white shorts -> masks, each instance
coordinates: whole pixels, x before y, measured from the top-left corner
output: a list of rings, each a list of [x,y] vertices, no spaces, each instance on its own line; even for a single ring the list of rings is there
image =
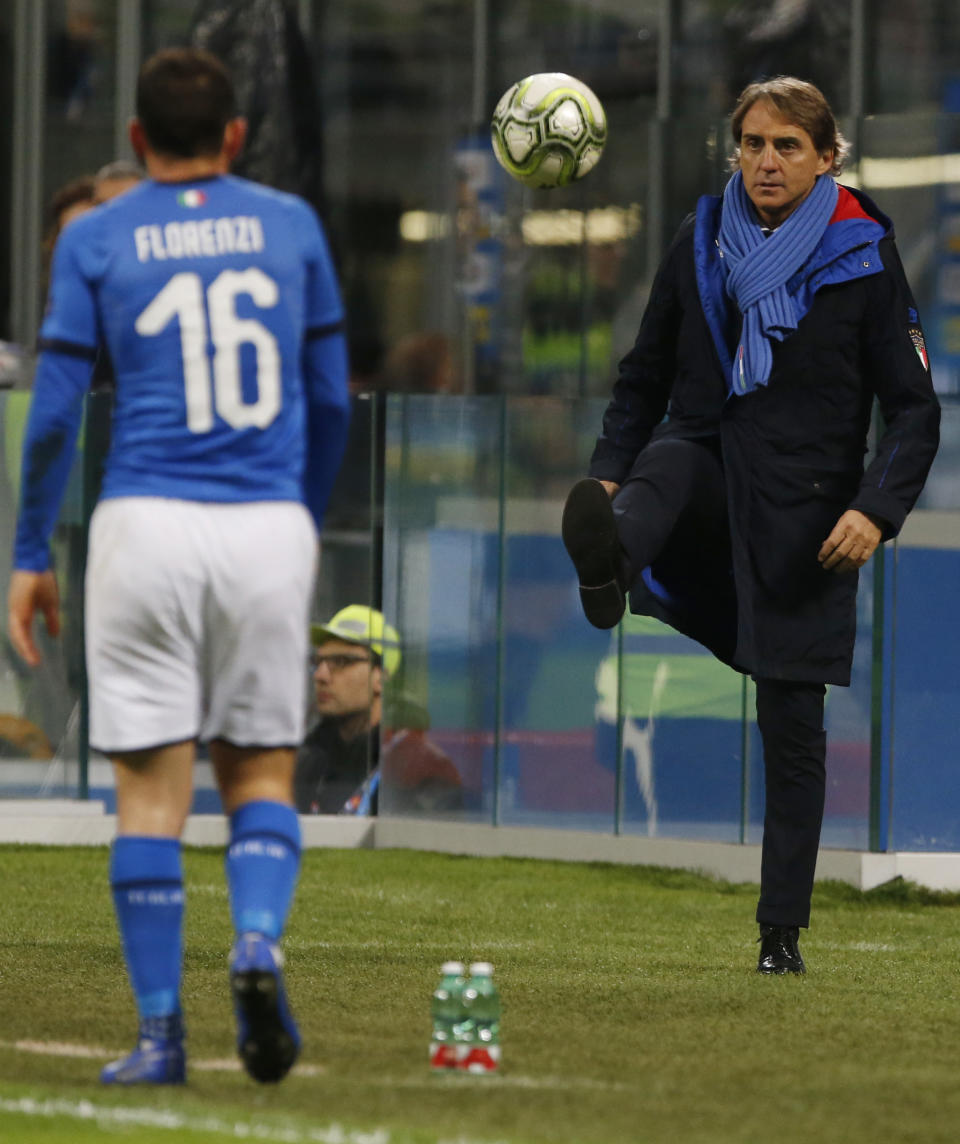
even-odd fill
[[[98,750],[109,755],[187,740],[222,738],[238,746],[294,746],[300,743],[304,728],[309,616],[318,552],[316,529],[305,507],[296,502],[208,503],[149,497],[108,498],[96,507],[91,523],[86,582],[86,651],[90,698],[90,742]]]

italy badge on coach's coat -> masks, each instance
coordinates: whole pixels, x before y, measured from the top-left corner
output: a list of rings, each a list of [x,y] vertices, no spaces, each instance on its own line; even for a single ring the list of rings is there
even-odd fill
[[[925,369],[929,372],[929,362],[923,334],[919,326],[911,326],[908,331],[917,353]]]

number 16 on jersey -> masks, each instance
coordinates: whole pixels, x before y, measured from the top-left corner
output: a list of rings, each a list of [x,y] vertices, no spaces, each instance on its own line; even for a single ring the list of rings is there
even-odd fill
[[[281,372],[279,347],[270,329],[255,319],[238,317],[236,303],[238,295],[248,295],[259,309],[276,307],[280,295],[276,282],[259,268],[249,268],[243,271],[223,270],[205,291],[200,275],[194,272],[176,273],[141,312],[134,325],[138,334],[145,337],[157,336],[175,319],[179,321],[188,428],[192,433],[208,433],[214,426],[214,411],[234,429],[265,428],[276,418],[281,406]],[[242,381],[241,346],[253,345],[256,355],[256,401],[244,402]],[[213,349],[212,378],[207,349],[208,337]]]

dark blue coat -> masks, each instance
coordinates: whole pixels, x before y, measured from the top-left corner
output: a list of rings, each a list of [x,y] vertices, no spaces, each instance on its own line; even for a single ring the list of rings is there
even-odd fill
[[[795,333],[774,345],[769,384],[741,397],[730,392],[731,364],[740,329],[740,314],[723,289],[724,274],[716,240],[721,200],[706,198],[684,223],[659,268],[634,347],[623,360],[590,467],[592,477],[622,483],[643,447],[664,437],[720,439],[731,542],[731,567],[720,574],[709,559],[693,593],[684,585],[684,602],[647,572],[631,589],[631,610],[657,616],[701,642],[737,669],[770,678],[848,685],[855,637],[857,574],[825,572],[816,559],[821,546],[843,512],[853,507],[884,522],[883,540],[895,536],[922,489],[939,442],[939,406],[931,382],[917,310],[896,249],[892,225],[867,196],[841,187],[837,207],[818,249],[790,284],[807,307]],[[883,426],[869,464],[865,460],[874,398],[879,404]]]

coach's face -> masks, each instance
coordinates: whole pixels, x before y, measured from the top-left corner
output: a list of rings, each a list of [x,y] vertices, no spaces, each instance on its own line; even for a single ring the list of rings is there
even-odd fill
[[[369,710],[382,693],[382,669],[373,663],[369,649],[359,645],[330,638],[315,649],[313,677],[317,708],[321,715],[337,718],[356,715]]]
[[[748,110],[743,120],[740,147],[740,168],[745,189],[763,223],[768,226],[776,226],[783,222],[810,193],[818,176],[830,170],[834,159],[833,151],[818,152],[809,133],[803,128],[782,117],[775,107],[765,100],[758,100]]]

